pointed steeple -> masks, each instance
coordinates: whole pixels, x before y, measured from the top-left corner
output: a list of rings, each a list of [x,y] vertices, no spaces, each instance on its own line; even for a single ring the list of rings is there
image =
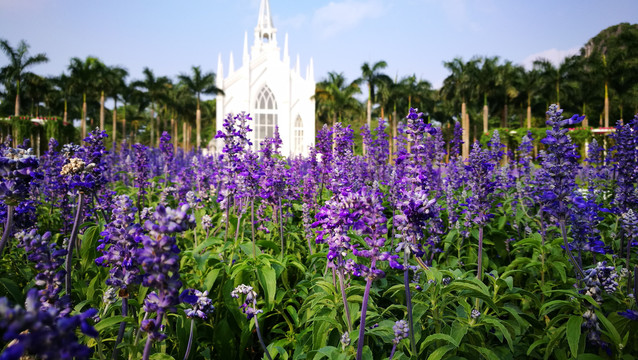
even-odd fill
[[[229,75],[231,75],[234,71],[234,60],[232,51],[230,52],[229,63]]]
[[[249,61],[248,44],[247,32],[245,32],[244,44],[243,51],[242,62],[242,66],[248,66]]]
[[[216,78],[216,87],[221,88],[223,83],[224,74],[223,73],[223,69],[222,58],[221,53],[219,53],[218,58],[218,62]]]
[[[306,80],[312,81],[314,84],[314,68],[313,59],[311,56],[309,64],[309,73],[307,76]]]
[[[261,0],[257,25],[255,28],[255,45],[268,43],[276,47],[276,28],[274,27],[270,11],[269,0]]]
[[[300,75],[301,75],[300,70],[300,59],[299,54],[297,54],[296,61],[295,72]]]

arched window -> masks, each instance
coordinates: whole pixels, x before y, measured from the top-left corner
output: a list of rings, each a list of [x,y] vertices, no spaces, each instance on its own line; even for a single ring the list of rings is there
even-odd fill
[[[304,149],[303,136],[303,123],[301,117],[298,115],[295,121],[294,128],[294,152],[292,152],[296,155],[302,154]]]
[[[257,96],[255,108],[255,147],[259,151],[261,142],[267,138],[273,136],[275,127],[277,124],[277,104],[273,94],[267,85],[265,85]]]

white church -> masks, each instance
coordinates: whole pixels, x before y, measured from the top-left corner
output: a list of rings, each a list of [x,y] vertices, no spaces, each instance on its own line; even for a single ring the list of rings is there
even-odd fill
[[[287,33],[284,41],[283,58],[277,40],[277,30],[273,24],[268,0],[261,0],[258,20],[254,32],[254,41],[249,54],[248,47],[248,37],[245,33],[241,67],[235,69],[232,51],[225,71],[220,53],[218,61],[216,86],[224,91],[224,95],[217,95],[216,114],[217,129],[221,129],[225,116],[230,113],[237,114],[243,111],[249,113],[253,121],[249,126],[254,130],[249,134],[256,151],[264,139],[272,136],[277,125],[283,143],[281,151],[282,155],[307,155],[315,140],[315,86],[312,58],[302,75],[298,54],[295,65],[291,68]]]

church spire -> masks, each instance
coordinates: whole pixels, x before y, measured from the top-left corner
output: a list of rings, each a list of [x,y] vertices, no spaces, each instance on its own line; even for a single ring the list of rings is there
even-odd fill
[[[257,25],[255,28],[255,45],[262,44],[270,43],[276,46],[276,28],[274,27],[270,11],[269,0],[261,0]]]

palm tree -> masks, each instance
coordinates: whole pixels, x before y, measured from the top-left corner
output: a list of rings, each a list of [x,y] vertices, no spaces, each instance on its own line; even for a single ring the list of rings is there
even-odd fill
[[[124,90],[126,86],[125,79],[128,75],[128,71],[122,67],[115,66],[106,68],[105,76],[103,79],[103,85],[106,92],[113,98],[114,104],[112,115],[112,130],[113,144],[116,144],[117,130],[117,104],[119,96]],[[102,97],[104,93],[102,90]]]
[[[520,73],[515,77],[517,80],[516,86],[519,91],[519,95],[524,96],[526,103],[527,107],[526,116],[526,122],[527,128],[531,128],[531,107],[532,99],[538,90],[541,75],[539,70],[534,68],[527,72],[523,67],[518,67],[516,72]]]
[[[460,58],[454,58],[452,61],[444,62],[444,66],[452,72],[444,81],[441,90],[444,99],[450,100],[461,101],[461,122],[463,125],[463,135],[464,139],[463,150],[463,157],[469,156],[469,123],[466,106],[467,102],[472,96],[472,90],[476,87],[472,85],[475,79],[474,75],[477,71],[477,64],[479,60],[476,58],[472,59],[466,63]]]
[[[67,117],[68,113],[67,111],[68,105],[68,101],[71,93],[72,85],[70,77],[64,73],[63,73],[57,77],[54,77],[52,81],[54,86],[60,94],[64,102],[63,122],[66,124],[67,122]]]
[[[549,60],[541,58],[534,61],[534,68],[540,70],[542,82],[545,88],[555,88],[555,97],[550,97],[551,101],[560,107],[561,95],[561,89],[565,90],[565,87],[569,86],[568,82],[570,78],[570,72],[574,70],[574,68],[576,57],[570,57],[563,60],[558,66],[554,66]]]
[[[191,93],[195,95],[197,100],[196,117],[196,148],[199,149],[201,145],[201,119],[200,98],[201,94],[223,94],[223,91],[215,86],[215,73],[211,72],[205,73],[202,74],[200,66],[192,66],[192,77],[185,74],[180,74],[178,77],[180,81],[184,84]]]
[[[28,50],[30,46],[23,40],[21,40],[16,49],[12,48],[7,40],[0,39],[0,47],[9,59],[9,64],[1,68],[0,69],[0,79],[4,79],[5,81],[15,83],[16,89],[15,112],[15,116],[19,116],[20,112],[20,86],[21,82],[25,77],[33,75],[33,74],[25,70],[34,65],[50,61],[49,60],[45,53],[36,54],[35,56],[29,56]]]
[[[348,84],[343,73],[329,72],[328,78],[318,83],[316,89],[315,98],[317,102],[317,111],[326,115],[332,118],[332,126],[334,127],[337,121],[342,121],[342,116],[347,113],[356,111],[362,106],[353,95],[361,93],[360,86],[360,78]]]
[[[375,88],[380,82],[390,80],[388,76],[378,71],[387,67],[387,63],[382,60],[377,62],[371,66],[366,61],[361,67],[362,75],[361,79],[367,83],[368,89],[367,111],[367,115],[366,119],[368,128],[371,128],[371,120],[372,106],[374,101],[376,100],[375,95]]]
[[[134,87],[142,88],[145,92],[151,107],[150,110],[150,146],[159,146],[159,117],[156,124],[155,120],[155,115],[156,107],[160,101],[164,99],[166,94],[167,89],[171,82],[169,78],[164,76],[159,77],[155,77],[154,73],[147,67],[143,68],[144,80],[133,82]],[[154,136],[157,131],[157,140],[158,144],[155,145]]]
[[[98,76],[98,73],[103,65],[100,60],[94,57],[89,56],[83,61],[76,57],[72,58],[68,67],[70,72],[71,84],[73,91],[82,92],[82,115],[81,119],[82,135],[83,140],[86,136],[86,129],[87,107],[86,101],[87,95],[93,96],[95,89],[95,80]]]
[[[481,67],[476,75],[476,85],[479,94],[483,94],[483,133],[487,133],[488,131],[489,110],[488,103],[488,98],[496,86],[496,75],[498,66],[499,58],[497,55],[492,57],[484,57],[480,59]]]
[[[23,78],[23,92],[26,98],[30,100],[31,108],[30,113],[35,115],[36,117],[40,116],[39,105],[41,101],[45,101],[45,107],[46,105],[46,99],[50,98],[47,94],[52,93],[53,89],[52,83],[46,78],[35,74],[31,74]]]
[[[509,60],[497,68],[497,77],[496,84],[500,91],[503,101],[503,109],[501,121],[501,127],[505,128],[509,126],[508,119],[508,107],[510,99],[515,99],[518,95],[518,91],[515,86],[514,86],[517,72],[516,67]]]

